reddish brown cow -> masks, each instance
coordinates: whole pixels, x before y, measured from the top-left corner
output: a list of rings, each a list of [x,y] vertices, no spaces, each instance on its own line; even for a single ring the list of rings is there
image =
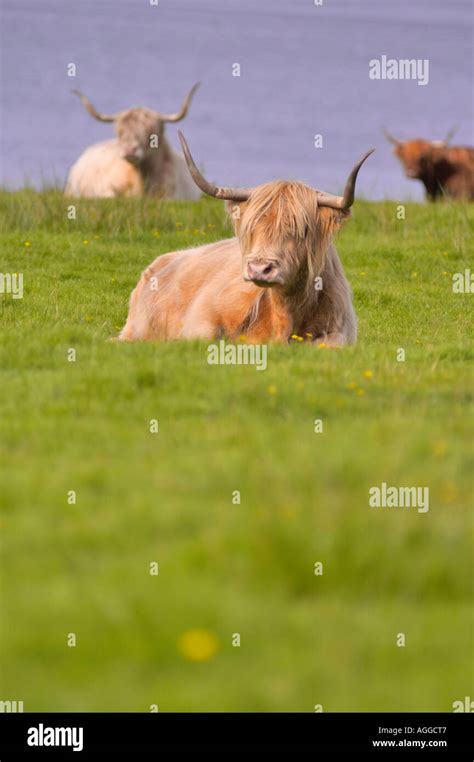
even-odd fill
[[[159,340],[224,337],[234,340],[243,334],[250,342],[263,343],[271,340],[285,342],[294,334],[321,344],[336,346],[356,341],[356,319],[349,286],[332,239],[341,222],[348,217],[353,202],[357,175],[362,164],[372,151],[365,154],[350,173],[342,196],[336,196],[309,187],[299,182],[276,181],[248,189],[221,187],[209,183],[197,169],[183,136],[179,133],[188,166],[198,187],[209,195],[226,200],[234,222],[236,238],[159,256],[143,273],[131,297],[128,317],[119,340]]]
[[[449,197],[455,199],[474,200],[474,148],[468,147],[448,146],[449,137],[442,141],[429,141],[421,139],[416,139],[402,142],[385,131],[386,138],[395,146],[394,153],[403,165],[407,177],[420,180],[425,187],[427,197],[431,202],[443,197]]]

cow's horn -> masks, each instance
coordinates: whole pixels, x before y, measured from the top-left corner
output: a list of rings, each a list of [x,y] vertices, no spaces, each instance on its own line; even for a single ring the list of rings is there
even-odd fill
[[[384,128],[382,128],[382,132],[389,142],[390,142],[395,145],[400,145],[401,141],[397,139],[392,135]]]
[[[446,146],[450,141],[458,129],[458,125],[454,125],[448,132],[442,142]]]
[[[344,191],[343,196],[337,196],[317,190],[318,205],[336,209],[347,210],[353,205],[357,176],[360,168],[365,161],[376,149],[371,149],[355,164],[348,178]]]
[[[182,105],[181,110],[174,114],[162,114],[158,112],[161,120],[167,122],[176,122],[182,120],[186,115],[188,110],[194,94],[200,85],[200,82],[197,82],[192,88],[186,97]]]
[[[91,116],[100,121],[105,122],[112,122],[116,120],[118,114],[114,115],[104,115],[97,111],[86,96],[78,90],[75,89],[71,91],[77,95],[78,95],[81,101]]]
[[[252,191],[252,188],[241,188],[223,187],[212,184],[206,180],[198,169],[193,159],[186,141],[182,132],[178,130],[179,137],[187,164],[191,174],[197,186],[206,194],[217,198],[238,201],[244,201],[248,199]]]

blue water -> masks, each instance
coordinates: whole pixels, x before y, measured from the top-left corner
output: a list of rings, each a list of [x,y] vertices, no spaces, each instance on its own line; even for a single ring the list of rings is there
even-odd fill
[[[454,142],[472,143],[472,96],[471,3],[467,0],[325,0],[315,7],[314,0],[160,0],[155,7],[147,0],[2,0],[2,184],[15,188],[28,181],[38,187],[54,179],[62,186],[69,166],[87,145],[111,136],[112,127],[92,120],[69,90],[75,86],[86,93],[99,110],[113,112],[136,104],[173,112],[196,79],[203,83],[182,126],[196,159],[211,179],[226,184],[254,185],[278,177],[304,180],[317,187],[337,193],[353,161],[368,148],[378,148],[360,173],[359,192],[367,198],[423,198],[420,184],[406,179],[379,130],[383,124],[399,137],[441,138],[455,122],[460,126]],[[384,54],[393,58],[429,58],[429,84],[423,87],[412,81],[370,81],[369,60]],[[167,127],[170,141],[178,148],[176,125]],[[67,63],[76,63],[77,78],[67,77]],[[323,148],[314,148],[314,134],[323,135]],[[240,63],[241,77],[232,76],[232,64]]]

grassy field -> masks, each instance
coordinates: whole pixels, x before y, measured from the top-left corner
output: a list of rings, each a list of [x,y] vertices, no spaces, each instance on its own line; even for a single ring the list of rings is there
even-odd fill
[[[206,342],[128,345],[107,342],[125,322],[129,295],[143,268],[159,253],[231,235],[221,204],[207,199],[195,204],[123,200],[76,202],[76,220],[68,219],[68,203],[58,192],[0,193],[1,273],[24,273],[24,299],[0,294],[1,548],[1,700],[23,700],[25,711],[148,711],[157,704],[160,711],[314,711],[315,704],[327,711],[452,711],[452,703],[472,694],[472,485],[469,455],[471,439],[472,345],[469,337],[472,294],[453,294],[451,274],[468,269],[473,206],[406,204],[406,220],[397,219],[395,202],[356,202],[353,218],[338,237],[338,248],[353,289],[359,324],[358,345],[336,351],[298,343],[269,347],[266,372],[247,366],[209,366]],[[369,508],[368,490],[381,484],[430,487],[430,510]],[[152,418],[159,420],[159,433],[149,432]],[[315,419],[323,420],[323,433],[315,433]],[[405,362],[397,362],[397,349],[405,349]],[[67,361],[70,348],[76,350],[76,362]],[[405,647],[396,645],[399,633],[405,634]],[[68,635],[76,635],[76,647],[68,647]],[[315,574],[315,563],[322,562],[323,574]]]

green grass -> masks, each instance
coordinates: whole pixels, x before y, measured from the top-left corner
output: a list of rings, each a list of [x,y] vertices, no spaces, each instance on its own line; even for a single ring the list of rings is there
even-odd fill
[[[396,203],[356,203],[353,218],[338,237],[338,248],[353,289],[359,321],[359,344],[342,350],[315,349],[305,344],[269,347],[268,368],[208,366],[206,342],[125,345],[107,342],[125,322],[129,295],[143,268],[160,253],[230,235],[221,204],[206,199],[196,204],[124,200],[76,202],[77,220],[67,219],[68,202],[57,192],[0,193],[1,272],[24,273],[24,299],[0,294],[1,538],[1,700],[24,700],[25,710],[148,711],[152,703],[164,711],[313,711],[316,703],[328,711],[446,711],[472,692],[471,436],[472,346],[469,338],[471,294],[453,294],[451,276],[471,266],[468,245],[473,206],[406,204],[406,221],[396,219]],[[368,508],[368,489],[381,483],[430,487],[430,512]],[[205,629],[218,649],[201,662],[190,661],[179,647],[183,632]],[[67,633],[76,633],[77,647],[67,648]],[[232,633],[241,633],[241,648],[232,647]],[[149,421],[159,420],[159,434],[149,433]],[[398,632],[407,636],[404,649],[395,645]],[[323,419],[324,433],[313,432],[316,418]],[[66,502],[69,490],[77,491],[77,505]],[[159,576],[148,573],[151,561],[159,562]],[[76,349],[77,362],[67,362],[67,349]],[[395,360],[399,347],[406,349],[406,362]],[[313,574],[316,561],[324,563],[323,576]],[[234,490],[241,491],[241,505],[231,502]]]

